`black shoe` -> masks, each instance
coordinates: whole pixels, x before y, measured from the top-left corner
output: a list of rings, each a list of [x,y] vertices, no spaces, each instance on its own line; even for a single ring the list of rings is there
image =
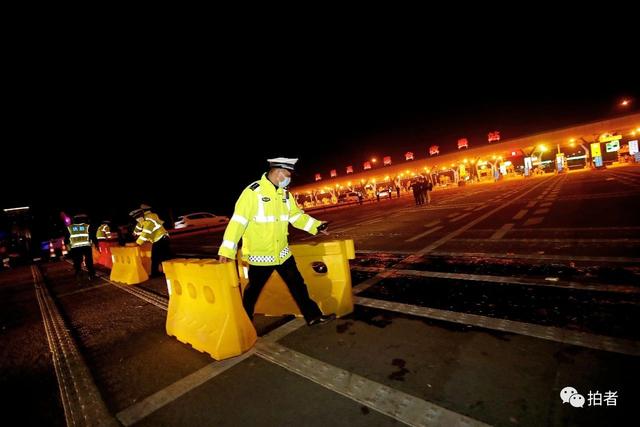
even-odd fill
[[[313,326],[319,324],[323,324],[333,320],[336,318],[336,314],[331,314],[327,315],[322,315],[308,322],[308,326]]]

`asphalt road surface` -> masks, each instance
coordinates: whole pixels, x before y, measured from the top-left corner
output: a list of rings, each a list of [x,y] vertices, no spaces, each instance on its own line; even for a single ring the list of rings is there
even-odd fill
[[[242,356],[220,362],[165,334],[168,288],[162,277],[128,288],[110,282],[105,271],[98,280],[75,279],[70,265],[64,260],[0,272],[1,378],[4,416],[22,425],[119,425],[304,426],[465,425],[537,426],[544,425],[624,425],[634,418],[638,392],[640,341],[640,226],[639,221],[640,165],[434,190],[430,206],[415,206],[412,196],[309,212],[330,224],[330,236],[312,236],[296,230],[289,235],[292,243],[311,244],[328,240],[354,239],[357,256],[351,263],[355,309],[352,314],[313,328],[294,318],[256,316],[254,323],[260,337],[255,348]],[[215,257],[223,231],[194,233],[172,238],[172,247],[180,256]],[[564,404],[560,396],[566,386],[578,392]]]

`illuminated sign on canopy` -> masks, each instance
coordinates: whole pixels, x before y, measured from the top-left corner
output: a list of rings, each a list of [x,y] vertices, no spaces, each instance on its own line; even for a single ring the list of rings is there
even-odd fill
[[[602,134],[598,140],[600,142],[607,142],[620,140],[622,137],[622,135],[618,135]]]
[[[620,149],[620,145],[618,140],[617,140],[615,141],[614,141],[606,143],[606,152],[614,152],[619,150]]]

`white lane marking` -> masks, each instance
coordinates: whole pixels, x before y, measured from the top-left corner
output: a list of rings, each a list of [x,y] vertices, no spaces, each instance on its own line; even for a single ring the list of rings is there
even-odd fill
[[[451,223],[456,222],[470,215],[472,213],[467,213],[458,216],[450,220]]]
[[[524,223],[523,226],[529,226],[539,224],[543,222],[544,218],[545,217],[535,217],[527,219]]]
[[[573,331],[565,329],[483,316],[405,304],[354,296],[354,303],[364,306],[411,315],[464,324],[523,335],[578,346],[637,356],[640,355],[640,344],[635,341],[625,339]]]
[[[405,242],[412,242],[428,235],[443,228],[443,226],[437,226],[415,236],[411,238],[405,240]]]
[[[255,354],[255,349],[252,349],[247,352],[239,356],[210,364],[164,388],[116,414],[117,419],[125,426],[131,426],[154,412],[176,400],[180,397]]]
[[[528,213],[528,209],[522,209],[524,210],[520,210],[516,215],[514,215],[512,219],[514,220],[518,220],[522,218]]]
[[[493,234],[490,238],[490,240],[493,240],[502,239],[506,233],[514,227],[514,223],[506,223],[499,229],[495,232]]]
[[[600,283],[593,283],[589,284],[557,280],[558,281],[543,281],[522,277],[501,276],[476,274],[454,273],[420,270],[400,269],[395,271],[391,277],[419,277],[438,278],[450,280],[456,280],[488,282],[498,285],[539,286],[566,289],[571,289],[585,291],[608,292],[627,294],[640,294],[640,288],[633,285],[612,285]],[[369,272],[377,273],[385,270],[385,267],[369,267],[353,266],[350,271]],[[424,282],[424,286],[429,286],[429,282]]]
[[[528,254],[500,253],[470,252],[456,252],[434,251],[429,254],[435,256],[442,256],[462,258],[469,257],[496,258],[521,259],[548,260],[562,260],[577,261],[623,263],[640,263],[640,258],[628,257],[609,257],[587,256],[561,255]]]
[[[411,426],[430,426],[434,425],[451,426],[485,426],[486,424],[427,401],[400,391],[295,351],[273,342],[263,341],[256,344],[257,355],[313,382],[401,422]]]

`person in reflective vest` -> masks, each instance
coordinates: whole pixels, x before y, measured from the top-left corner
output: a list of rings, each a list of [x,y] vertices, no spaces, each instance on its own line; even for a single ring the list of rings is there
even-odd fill
[[[153,213],[150,206],[142,204],[139,210],[131,211],[137,221],[137,224],[133,234],[137,236],[136,244],[141,245],[148,243],[152,243],[151,278],[160,275],[160,266],[161,262],[171,258],[171,251],[170,247],[169,234],[163,226],[164,221],[159,218],[157,214]]]
[[[113,238],[113,236],[111,232],[110,227],[111,222],[107,220],[104,220],[98,228],[96,232],[96,237],[98,241],[102,241],[109,240]]]
[[[84,214],[79,214],[73,217],[73,223],[67,227],[69,235],[67,241],[70,248],[70,253],[73,261],[76,277],[80,277],[83,258],[89,274],[89,280],[93,280],[95,276],[91,246],[90,227],[88,217]]]
[[[298,159],[280,158],[269,159],[269,171],[242,192],[236,204],[234,213],[225,231],[222,244],[219,249],[219,261],[223,263],[234,260],[238,249],[238,243],[242,237],[242,254],[249,264],[249,282],[243,294],[243,305],[248,315],[252,319],[256,302],[264,286],[275,269],[286,284],[309,326],[326,322],[335,318],[335,314],[323,315],[316,302],[309,297],[308,289],[289,249],[287,237],[289,224],[315,235],[320,231],[326,234],[327,223],[318,220],[304,213],[286,188],[289,184],[294,166]]]

